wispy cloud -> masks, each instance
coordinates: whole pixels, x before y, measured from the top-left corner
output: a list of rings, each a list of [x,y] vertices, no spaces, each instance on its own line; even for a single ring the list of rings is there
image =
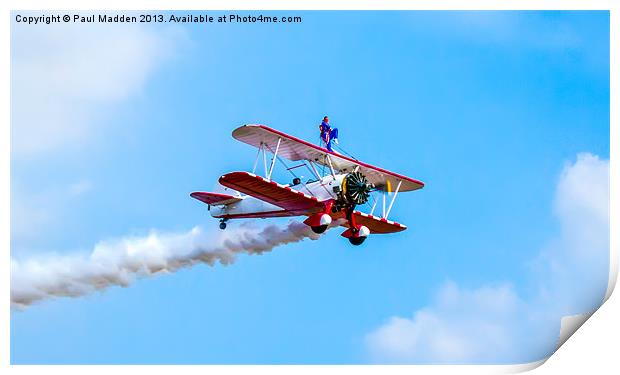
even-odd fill
[[[393,317],[366,336],[366,343],[373,360],[380,362],[434,363],[522,363],[542,359],[553,353],[558,342],[561,317],[589,311],[598,307],[602,302],[608,285],[609,267],[609,162],[586,153],[577,155],[577,162],[565,166],[558,183],[553,209],[561,224],[561,234],[548,243],[533,262],[531,278],[537,289],[531,298],[520,297],[509,284],[492,284],[473,289],[463,288],[452,282],[441,286],[434,300],[426,307],[414,312],[411,317]]]
[[[33,227],[37,227],[39,236],[62,221],[68,207],[94,187],[88,178],[77,176],[68,181],[38,181],[25,172],[30,166],[42,163],[60,153],[68,153],[73,157],[82,157],[89,147],[104,141],[109,143],[110,114],[121,104],[139,95],[157,70],[178,55],[189,39],[182,29],[170,27],[151,28],[139,25],[103,25],[97,24],[73,26],[69,24],[28,25],[13,23],[11,34],[11,160],[19,166],[13,168],[11,174],[11,235],[13,251],[22,247],[25,240],[34,236]]]
[[[33,26],[13,23],[12,28],[11,74],[12,157],[36,157],[89,141],[101,129],[106,127],[106,116],[111,105],[142,91],[147,80],[161,64],[174,56],[185,36],[179,29],[162,27],[157,29],[133,25],[80,25],[79,29],[70,25],[60,24]]]

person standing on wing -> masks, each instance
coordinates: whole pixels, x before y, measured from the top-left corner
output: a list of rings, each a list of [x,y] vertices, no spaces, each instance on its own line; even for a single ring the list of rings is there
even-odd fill
[[[335,144],[338,144],[338,128],[331,128],[329,121],[328,116],[325,116],[322,122],[319,126],[321,140],[325,143],[327,150],[333,152],[331,145],[331,143],[333,140]]]

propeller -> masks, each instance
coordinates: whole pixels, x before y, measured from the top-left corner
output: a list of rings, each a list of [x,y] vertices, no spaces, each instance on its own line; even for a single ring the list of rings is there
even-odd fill
[[[361,173],[356,171],[348,174],[345,178],[345,187],[344,191],[346,199],[350,202],[356,205],[360,205],[367,202],[371,191],[373,189],[373,185],[369,183],[366,177]]]

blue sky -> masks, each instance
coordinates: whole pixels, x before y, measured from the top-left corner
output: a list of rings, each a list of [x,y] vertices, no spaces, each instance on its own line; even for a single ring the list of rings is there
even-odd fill
[[[425,181],[425,189],[399,196],[390,216],[410,228],[401,234],[371,237],[361,248],[352,248],[334,229],[319,240],[287,245],[261,256],[239,256],[234,265],[209,267],[200,265],[171,274],[137,281],[128,288],[115,287],[80,298],[57,298],[11,312],[11,363],[267,363],[510,362],[539,359],[548,348],[526,351],[521,337],[506,333],[513,345],[500,355],[456,352],[454,359],[418,351],[420,342],[405,336],[406,346],[384,344],[395,317],[406,325],[425,324],[414,314],[425,311],[433,322],[454,322],[445,316],[466,311],[478,300],[522,306],[490,322],[502,327],[511,319],[531,320],[553,332],[559,329],[559,323],[530,318],[565,295],[544,290],[557,290],[545,259],[572,259],[563,244],[575,210],[588,211],[589,201],[573,210],[570,185],[580,176],[603,176],[609,153],[609,12],[289,12],[262,13],[303,16],[302,24],[221,24],[112,26],[12,24],[12,147],[11,170],[12,259],[90,252],[100,240],[146,235],[152,228],[163,232],[184,232],[199,224],[215,237],[219,234],[205,207],[187,196],[193,190],[212,190],[219,175],[230,171],[251,169],[256,150],[231,138],[231,130],[245,123],[261,123],[314,142],[318,123],[325,114],[340,131],[341,145],[361,160]],[[566,314],[591,308],[605,293],[597,280],[582,303],[567,302]],[[608,245],[584,241],[588,250],[608,252]],[[579,272],[580,262],[566,262],[566,272]],[[607,265],[600,262],[587,269],[597,276]],[[467,342],[472,334],[465,329],[455,342]],[[468,326],[468,320],[457,321],[440,327]]]

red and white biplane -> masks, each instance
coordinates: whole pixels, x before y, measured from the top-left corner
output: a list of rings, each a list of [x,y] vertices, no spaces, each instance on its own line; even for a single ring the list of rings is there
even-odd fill
[[[224,230],[229,219],[308,216],[304,223],[317,233],[323,233],[333,221],[347,228],[342,234],[354,245],[361,245],[369,234],[381,234],[399,232],[406,229],[406,225],[387,219],[398,193],[420,189],[425,185],[420,181],[370,165],[305,141],[262,125],[250,124],[235,129],[232,134],[235,139],[259,148],[252,172],[233,172],[220,176],[219,183],[225,187],[224,193],[206,192],[194,192],[189,195],[194,198],[208,204],[211,215],[220,219],[220,228]],[[291,184],[280,184],[271,179],[277,159],[283,163],[294,178]],[[374,192],[382,194],[382,213],[380,217],[373,214],[380,199],[373,197],[373,203],[369,213],[360,212],[356,207],[365,204],[371,205],[369,199]],[[306,168],[314,177],[304,183],[295,173],[296,168]],[[265,177],[255,174],[261,154],[265,172]],[[301,164],[290,167],[286,166],[281,157]],[[273,155],[268,162],[267,152]],[[392,199],[386,201],[388,194]]]

